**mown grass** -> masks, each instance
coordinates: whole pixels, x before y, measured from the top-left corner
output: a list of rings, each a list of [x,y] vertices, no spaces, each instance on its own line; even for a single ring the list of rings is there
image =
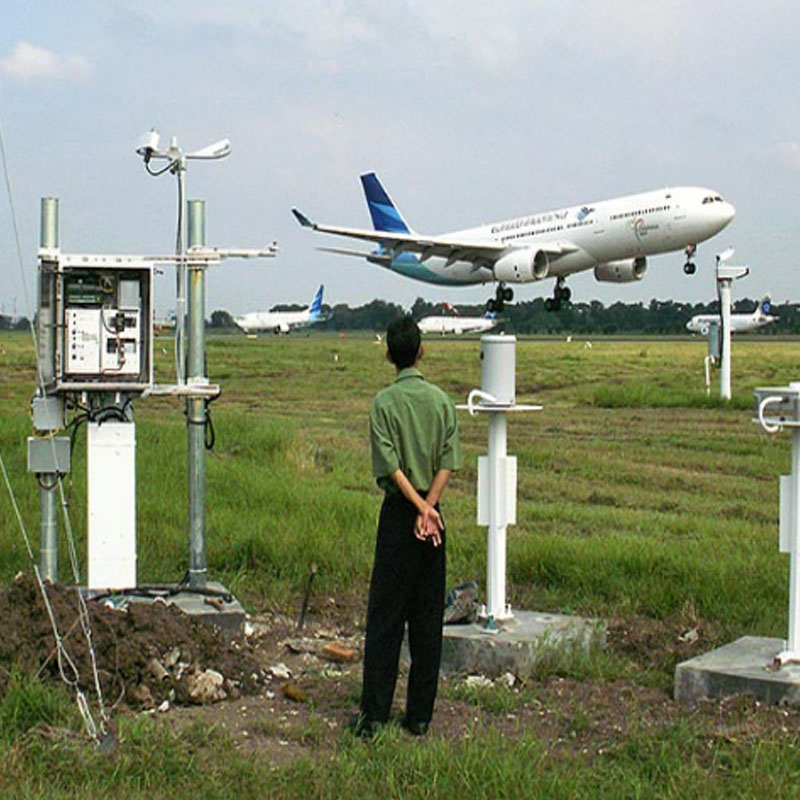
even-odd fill
[[[777,551],[777,475],[789,471],[790,438],[766,435],[751,420],[752,389],[758,385],[780,385],[796,379],[797,343],[740,339],[733,345],[733,403],[706,398],[703,385],[704,342],[520,341],[517,350],[517,398],[542,403],[543,411],[513,418],[509,425],[509,452],[519,456],[519,523],[508,531],[508,582],[511,605],[600,616],[673,618],[687,608],[709,623],[719,643],[744,634],[784,636],[787,624],[788,562]],[[382,349],[368,337],[209,338],[208,374],[223,385],[223,396],[212,406],[217,442],[207,461],[207,545],[210,575],[231,587],[250,610],[297,610],[311,561],[320,565],[315,592],[364,598],[369,577],[379,496],[369,473],[367,414],[372,395],[392,377]],[[798,778],[793,736],[740,743],[709,740],[698,726],[670,722],[657,732],[641,731],[604,756],[544,759],[544,743],[523,735],[508,742],[481,731],[457,746],[434,742],[419,749],[391,736],[369,749],[343,739],[330,762],[294,764],[275,773],[237,753],[225,736],[208,731],[181,738],[139,722],[126,731],[126,746],[115,761],[29,736],[1,745],[0,795],[36,797],[48,783],[46,774],[66,775],[48,797],[78,796],[78,777],[87,779],[86,798],[123,786],[127,796],[167,797],[204,785],[204,796],[274,796],[453,796],[459,794],[556,797],[746,797],[762,787],[783,792]],[[136,401],[139,581],[178,580],[187,566],[186,433],[181,406],[170,400]],[[7,335],[0,351],[0,448],[29,537],[37,549],[39,496],[36,483],[25,471],[25,437],[31,433],[27,404],[34,384],[32,347],[26,336]],[[460,416],[465,467],[453,480],[443,502],[449,530],[448,583],[485,579],[485,530],[475,524],[476,457],[486,450],[486,420]],[[460,402],[481,380],[476,341],[428,341],[423,370]],[[0,506],[0,582],[30,565],[5,488]],[[83,560],[85,549],[85,443],[80,433],[64,495]],[[581,679],[610,680],[622,676],[668,688],[672,675],[649,676],[606,655],[590,664],[556,667]],[[156,345],[160,380],[168,380],[171,342]],[[62,538],[60,575],[69,576]],[[77,773],[64,768],[69,758],[78,758]],[[474,702],[505,703],[500,696]]]

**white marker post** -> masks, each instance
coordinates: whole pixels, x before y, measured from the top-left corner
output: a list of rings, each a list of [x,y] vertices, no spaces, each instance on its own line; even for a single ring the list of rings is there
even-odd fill
[[[721,324],[722,339],[721,344],[720,393],[722,399],[731,400],[731,284],[734,279],[745,277],[749,272],[749,268],[745,266],[728,266],[723,263],[733,255],[733,247],[716,256],[716,277],[720,302]]]
[[[473,415],[479,412],[489,414],[488,454],[478,459],[478,499],[477,524],[488,527],[487,583],[487,602],[481,617],[485,618],[487,630],[497,630],[495,622],[513,619],[510,606],[506,601],[506,531],[508,524],[516,524],[517,457],[507,455],[507,413],[514,412],[541,410],[541,406],[517,405],[515,401],[515,336],[488,335],[481,337],[482,387],[471,391],[465,408]]]
[[[792,474],[780,476],[779,552],[788,554],[790,559],[789,616],[789,628],[786,648],[775,656],[774,663],[778,665],[800,661],[800,516],[798,512],[800,508],[800,382],[794,382],[785,387],[774,387],[758,388],[754,390],[756,419],[768,433],[775,433],[788,426],[792,428],[793,439],[792,450]]]

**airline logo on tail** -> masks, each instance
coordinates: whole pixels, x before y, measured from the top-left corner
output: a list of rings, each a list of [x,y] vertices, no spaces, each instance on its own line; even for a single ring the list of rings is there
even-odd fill
[[[318,320],[322,315],[322,301],[324,285],[320,285],[315,295],[309,310],[309,323]]]

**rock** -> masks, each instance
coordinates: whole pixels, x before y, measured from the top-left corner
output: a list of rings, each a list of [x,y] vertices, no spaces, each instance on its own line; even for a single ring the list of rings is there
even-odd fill
[[[280,680],[288,680],[291,676],[291,672],[285,664],[281,662],[268,668],[268,671],[273,678]]]
[[[307,700],[307,695],[296,683],[288,682],[282,686],[283,695],[296,702],[305,703]]]
[[[145,708],[152,708],[155,704],[154,699],[150,690],[146,684],[140,684],[133,687],[130,692],[130,700]]]
[[[186,686],[190,700],[197,704],[205,705],[226,699],[227,695],[224,686],[225,680],[223,674],[211,669],[188,676],[186,680]]]
[[[164,665],[168,668],[173,668],[179,661],[181,653],[180,648],[176,646],[170,649],[165,655],[163,659]]]

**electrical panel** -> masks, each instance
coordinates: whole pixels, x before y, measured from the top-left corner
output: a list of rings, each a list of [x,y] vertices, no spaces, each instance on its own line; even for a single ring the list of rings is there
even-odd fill
[[[55,300],[57,321],[54,352],[56,385],[63,390],[98,390],[141,391],[152,386],[152,264],[132,257],[92,256],[61,256],[53,277],[56,284]]]

